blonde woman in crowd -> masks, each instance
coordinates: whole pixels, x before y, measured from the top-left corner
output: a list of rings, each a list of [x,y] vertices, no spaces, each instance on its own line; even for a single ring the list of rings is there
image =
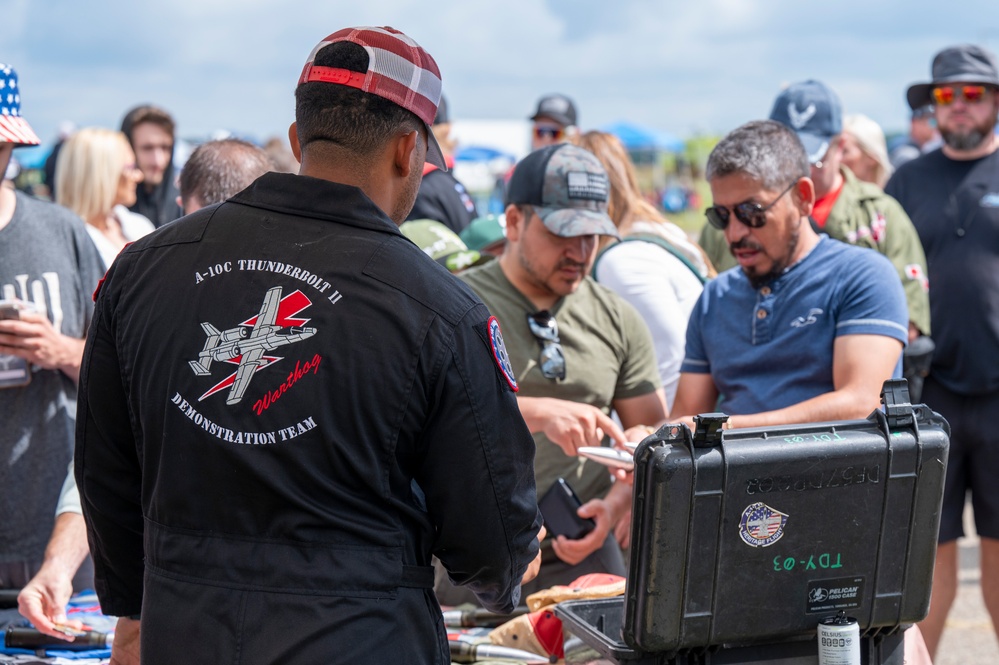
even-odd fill
[[[860,180],[874,184],[883,189],[893,171],[887,149],[886,139],[883,130],[876,122],[862,114],[845,115],[842,134],[843,148],[842,161]]]
[[[154,225],[146,218],[126,209],[136,201],[136,187],[143,177],[136,165],[135,156],[124,134],[109,129],[88,128],[79,131],[67,140],[60,153],[55,175],[58,181],[57,202],[72,210],[86,222],[87,230],[98,249],[107,269],[124,246],[154,230]]]
[[[608,173],[611,188],[608,212],[623,240],[602,247],[592,270],[595,279],[621,296],[637,309],[652,332],[660,375],[665,390],[668,406],[672,408],[684,353],[687,321],[706,279],[714,276],[714,271],[702,250],[641,195],[631,159],[618,138],[609,133],[591,131],[571,140],[596,155]]]

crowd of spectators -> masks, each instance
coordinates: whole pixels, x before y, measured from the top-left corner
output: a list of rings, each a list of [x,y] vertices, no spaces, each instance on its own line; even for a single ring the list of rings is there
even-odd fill
[[[482,397],[519,412],[520,447],[534,435],[533,479],[538,497],[567,480],[584,502],[578,514],[595,528],[576,540],[556,533],[540,542],[540,574],[523,576],[525,593],[594,572],[626,575],[632,491],[627,478],[577,454],[582,446],[626,447],[667,422],[688,422],[699,412],[725,411],[729,428],[862,418],[877,406],[882,381],[903,375],[927,379],[922,399],[950,421],[953,433],[932,605],[922,628],[930,654],[935,653],[957,585],[956,541],[969,492],[982,542],[982,591],[993,622],[999,625],[999,448],[982,423],[999,405],[999,189],[999,72],[994,55],[978,46],[955,46],[935,55],[929,81],[908,87],[912,141],[890,151],[881,127],[862,113],[844,114],[838,95],[821,81],[801,81],[777,92],[768,120],[747,119],[714,147],[704,171],[713,196],[696,239],[678,227],[641,193],[629,154],[613,134],[580,130],[577,106],[566,94],[544,95],[532,115],[532,151],[503,180],[505,213],[482,217],[454,173],[448,108],[442,98],[419,108],[408,98],[366,101],[365,112],[398,120],[377,127],[407,126],[399,108],[420,121],[389,149],[310,119],[308,104],[348,104],[343,100],[309,96],[316,86],[353,87],[311,60],[299,86],[301,116],[291,132],[293,161],[234,138],[204,143],[180,170],[175,162],[176,124],[168,111],[144,104],[126,112],[119,128],[68,128],[46,167],[54,203],[38,201],[5,183],[0,192],[0,319],[1,504],[9,516],[0,528],[0,587],[21,589],[21,611],[42,631],[57,636],[71,591],[95,582],[86,554],[112,532],[98,469],[73,460],[79,375],[103,377],[83,355],[88,332],[99,324],[129,390],[149,390],[149,380],[112,334],[119,320],[107,312],[139,286],[150,311],[167,302],[153,296],[166,269],[191,266],[228,241],[266,256],[267,236],[284,239],[274,214],[294,229],[297,249],[351,267],[366,250],[356,229],[381,215],[454,276],[407,285],[440,317],[442,345],[477,342],[442,294],[489,310],[488,347],[507,395]],[[459,568],[476,557],[446,530],[428,547],[437,557],[436,593],[443,602],[481,601],[507,606],[531,556],[513,552],[499,592],[487,574]],[[206,347],[178,351],[200,377],[222,356],[218,345],[272,328],[285,345],[312,336],[316,329],[277,290],[254,318],[235,319],[220,330],[202,321]],[[230,406],[248,394],[258,416],[285,393],[249,386],[256,372],[279,359],[243,348],[236,373],[200,397],[227,391]],[[0,115],[0,172],[16,147],[40,143],[20,110],[20,96]],[[356,216],[341,232],[350,251],[295,220]],[[96,568],[98,590],[132,608],[116,571],[107,571],[108,553]],[[377,261],[355,266],[384,287],[416,278]],[[130,518],[148,511],[155,482],[139,469],[131,496],[143,499]],[[91,298],[109,268],[115,295],[98,321]],[[234,269],[223,258],[196,269],[194,285]],[[91,446],[107,441],[107,414],[91,410]],[[412,481],[417,501],[439,507],[446,494]],[[517,546],[525,548],[538,529],[519,514]],[[363,71],[367,57],[341,52],[342,71]],[[137,331],[163,318],[139,309],[128,319]],[[494,381],[494,376],[465,376],[458,357],[450,381]],[[0,64],[3,87],[20,90],[15,70]],[[420,265],[406,247],[392,245],[399,265]],[[131,469],[119,450],[103,457],[112,468]],[[119,427],[139,431],[136,412],[125,409]],[[323,275],[287,265],[308,285]],[[177,310],[184,295],[166,291]],[[342,183],[326,191],[311,181]],[[409,169],[422,144],[417,173]],[[401,329],[398,344],[413,343]]]

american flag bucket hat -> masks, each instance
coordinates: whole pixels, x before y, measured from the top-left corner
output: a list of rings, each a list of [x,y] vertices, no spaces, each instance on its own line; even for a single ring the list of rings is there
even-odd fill
[[[423,121],[427,127],[428,143],[427,161],[443,170],[447,170],[442,151],[431,129],[441,98],[441,78],[439,69],[432,56],[405,34],[390,27],[355,27],[340,30],[328,36],[312,49],[299,80],[299,85],[309,82],[324,82],[348,86],[384,98],[413,113]],[[368,70],[363,73],[344,69],[314,65],[316,54],[329,44],[347,41],[363,47],[369,56]]]
[[[40,145],[40,140],[25,119],[21,116],[20,107],[20,92],[17,75],[14,69],[5,64],[0,64],[0,142],[26,146]]]

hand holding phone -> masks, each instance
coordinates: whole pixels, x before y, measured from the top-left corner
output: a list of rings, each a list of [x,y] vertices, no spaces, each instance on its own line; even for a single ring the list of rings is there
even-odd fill
[[[563,478],[559,478],[538,502],[548,532],[553,536],[564,536],[571,540],[578,540],[593,530],[597,524],[592,519],[580,517],[576,512],[582,505],[580,500],[571,487]]]
[[[20,387],[29,383],[31,378],[30,365],[26,360],[9,354],[0,353],[0,388]],[[21,302],[8,300],[0,300],[0,321],[20,319]]]
[[[7,320],[11,319],[15,320],[20,318],[19,311],[20,309],[15,301],[5,300],[0,300],[0,320]]]

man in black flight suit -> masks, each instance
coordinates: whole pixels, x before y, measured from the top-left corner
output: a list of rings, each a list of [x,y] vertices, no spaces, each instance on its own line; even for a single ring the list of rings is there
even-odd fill
[[[521,582],[536,575],[540,524],[533,475],[534,442],[518,411],[513,377],[498,324],[478,298],[403,236],[397,229],[413,204],[425,158],[444,166],[430,130],[440,93],[440,76],[434,60],[410,38],[390,28],[349,28],[330,35],[312,51],[296,89],[296,118],[289,135],[301,164],[300,175],[268,173],[228,202],[199,211],[126,248],[99,290],[81,381],[76,468],[103,611],[119,618],[112,663],[176,663],[448,663],[448,650],[440,611],[432,592],[432,554],[489,609],[509,612],[519,601]]]

